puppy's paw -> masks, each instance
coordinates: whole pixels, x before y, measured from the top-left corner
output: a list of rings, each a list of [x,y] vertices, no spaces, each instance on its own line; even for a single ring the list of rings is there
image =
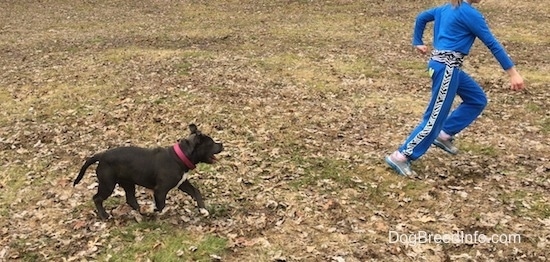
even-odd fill
[[[160,216],[164,216],[167,212],[167,210],[169,209],[165,208],[158,213],[159,215]],[[158,210],[156,211],[158,212]]]
[[[199,211],[204,217],[208,217],[210,215],[208,210],[204,208],[199,208]]]

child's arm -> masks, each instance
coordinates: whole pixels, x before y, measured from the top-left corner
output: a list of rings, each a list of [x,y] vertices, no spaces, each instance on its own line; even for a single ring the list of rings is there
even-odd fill
[[[413,46],[422,46],[424,45],[423,40],[422,41],[424,31],[427,23],[435,20],[435,12],[437,8],[433,8],[428,10],[427,10],[420,13],[416,18],[413,34]]]
[[[483,16],[478,12],[476,12],[471,14],[468,25],[470,29],[489,49],[505,71],[507,72],[510,78],[511,88],[514,90],[522,90],[524,87],[524,81],[521,75],[517,71],[515,67],[513,62],[507,53],[504,48],[500,43],[494,36],[490,30]]]
[[[510,58],[504,48],[500,43],[494,36],[490,30],[483,16],[478,11],[474,11],[469,14],[467,25],[474,35],[482,41],[489,49],[505,71],[513,67],[514,65],[513,61]]]

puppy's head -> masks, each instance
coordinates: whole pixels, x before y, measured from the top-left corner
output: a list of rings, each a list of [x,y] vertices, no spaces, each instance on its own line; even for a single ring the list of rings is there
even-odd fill
[[[189,154],[189,158],[196,164],[201,162],[210,164],[214,163],[216,159],[215,155],[223,151],[223,143],[217,143],[209,136],[204,134],[199,130],[195,124],[189,125],[190,134],[187,138],[178,140],[180,144]]]

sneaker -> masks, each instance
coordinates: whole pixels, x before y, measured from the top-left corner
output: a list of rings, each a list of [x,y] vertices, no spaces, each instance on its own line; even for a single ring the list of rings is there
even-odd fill
[[[393,169],[400,175],[404,176],[408,176],[412,175],[412,172],[410,168],[410,162],[408,161],[401,161],[393,160],[391,156],[386,156],[385,160],[388,165]]]
[[[455,155],[459,152],[458,148],[453,145],[453,141],[452,137],[450,140],[445,140],[438,137],[434,140],[433,144],[438,147],[449,153],[453,155]]]

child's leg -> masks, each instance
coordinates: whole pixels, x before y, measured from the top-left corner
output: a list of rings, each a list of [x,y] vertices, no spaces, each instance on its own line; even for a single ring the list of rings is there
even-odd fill
[[[445,122],[442,129],[447,135],[453,136],[461,131],[472,123],[481,113],[487,104],[487,99],[485,94],[481,87],[466,73],[460,70],[459,76],[460,79],[457,92],[458,96],[460,96],[463,102],[452,112]]]
[[[429,65],[432,76],[432,96],[421,123],[417,126],[409,136],[406,141],[398,150],[410,160],[415,160],[424,154],[430,147],[439,134],[448,115],[458,88],[459,80],[459,75],[460,69],[446,66],[445,64],[433,61],[430,61]]]

